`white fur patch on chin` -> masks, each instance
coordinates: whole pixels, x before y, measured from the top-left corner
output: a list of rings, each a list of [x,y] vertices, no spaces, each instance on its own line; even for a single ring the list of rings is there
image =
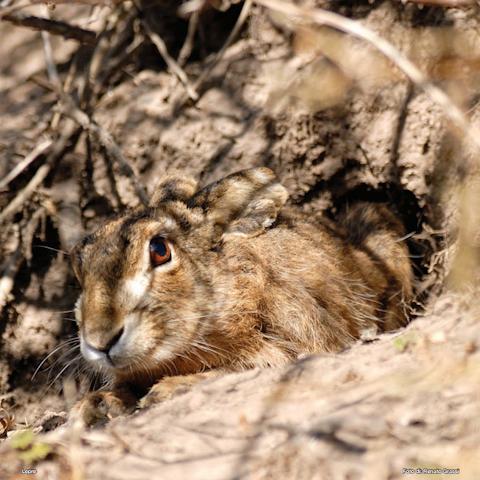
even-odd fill
[[[152,348],[152,338],[144,328],[142,328],[140,312],[134,312],[124,316],[124,330],[122,335],[116,344],[112,347],[110,355],[113,359],[122,364],[122,359],[126,359],[144,355],[148,350]]]
[[[140,312],[134,312],[124,316],[124,332],[119,341],[112,349],[111,354],[114,359],[116,356],[121,363],[121,357],[132,358],[143,358],[149,352],[154,352],[149,354],[148,363],[160,363],[173,360],[176,356],[176,352],[178,349],[176,342],[161,343],[156,347],[154,339],[155,335],[149,331],[148,325],[143,325]]]

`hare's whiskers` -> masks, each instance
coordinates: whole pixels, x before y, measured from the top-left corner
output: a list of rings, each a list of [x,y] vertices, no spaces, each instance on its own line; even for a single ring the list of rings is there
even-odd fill
[[[68,345],[70,345],[76,341],[79,341],[76,337],[74,338],[68,339],[61,343],[51,352],[43,359],[36,369],[33,375],[32,376],[32,380],[33,380],[38,372],[47,360],[53,355],[61,349]]]

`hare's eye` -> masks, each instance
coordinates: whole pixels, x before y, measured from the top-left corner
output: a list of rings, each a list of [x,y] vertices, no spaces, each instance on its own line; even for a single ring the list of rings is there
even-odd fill
[[[170,261],[171,259],[171,250],[168,243],[163,237],[158,236],[151,239],[149,247],[151,263],[153,267],[157,267]]]

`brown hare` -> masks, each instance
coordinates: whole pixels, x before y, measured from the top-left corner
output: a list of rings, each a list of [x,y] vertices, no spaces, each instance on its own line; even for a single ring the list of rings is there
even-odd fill
[[[406,323],[404,306],[412,296],[412,272],[406,245],[400,240],[404,233],[401,224],[384,205],[360,203],[346,211],[335,225],[324,219],[311,218],[284,205],[289,195],[270,169],[254,168],[233,174],[198,191],[195,180],[179,176],[168,176],[160,182],[149,206],[131,211],[110,221],[72,250],[73,267],[83,290],[75,307],[83,357],[110,380],[110,390],[90,393],[73,408],[72,416],[91,424],[133,409],[145,394],[142,404],[146,405],[167,397],[178,388],[220,371],[237,371],[250,368],[282,365],[305,353],[338,351],[352,343],[364,329],[375,327],[383,331],[399,328]]]

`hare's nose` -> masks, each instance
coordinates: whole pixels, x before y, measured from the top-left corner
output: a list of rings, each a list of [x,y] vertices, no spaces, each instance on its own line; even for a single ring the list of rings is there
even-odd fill
[[[112,360],[109,355],[112,349],[118,342],[124,331],[123,327],[109,338],[104,336],[103,335],[101,339],[97,338],[83,338],[83,345],[82,352],[87,360],[94,361],[98,361],[104,359],[105,357],[113,364]]]
[[[95,348],[99,351],[107,355],[107,357],[112,347],[118,342],[122,335],[124,331],[124,330],[123,326],[115,335],[108,340],[103,343],[102,345],[94,347]]]

